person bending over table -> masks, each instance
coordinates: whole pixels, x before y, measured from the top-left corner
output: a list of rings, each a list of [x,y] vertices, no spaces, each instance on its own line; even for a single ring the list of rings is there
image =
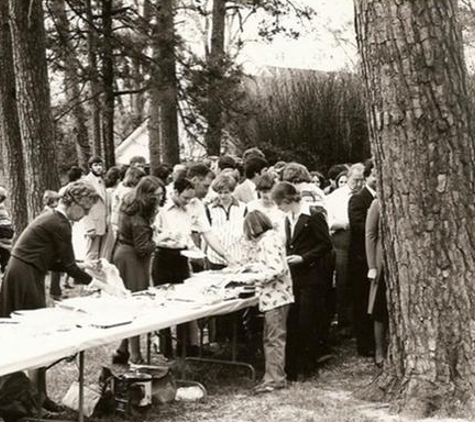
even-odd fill
[[[163,203],[165,192],[165,185],[161,180],[153,176],[146,176],[141,179],[136,187],[124,197],[120,210],[118,236],[118,245],[114,253],[113,262],[117,267],[126,287],[133,292],[145,290],[149,287],[149,280],[150,260],[156,246],[152,239],[153,233],[152,224],[159,207]],[[140,336],[136,336],[129,339],[124,339],[112,357],[112,362],[116,364],[126,364],[130,358],[131,362],[135,364],[144,364],[140,348]],[[129,343],[131,347],[131,355],[128,349]]]
[[[13,311],[46,308],[45,277],[48,271],[60,271],[65,272],[79,283],[87,284],[92,280],[92,276],[76,265],[72,242],[71,222],[78,221],[87,214],[94,203],[98,200],[98,196],[94,189],[85,182],[75,182],[67,187],[56,209],[50,212],[42,214],[27,226],[16,242],[11,253],[11,257],[6,271],[0,291],[0,317],[8,317]],[[29,372],[29,376],[40,394],[43,409],[54,412],[60,410],[60,406],[55,403],[47,396],[46,383],[46,368],[40,368]],[[95,277],[101,277],[94,268],[93,263],[87,263],[83,266]]]

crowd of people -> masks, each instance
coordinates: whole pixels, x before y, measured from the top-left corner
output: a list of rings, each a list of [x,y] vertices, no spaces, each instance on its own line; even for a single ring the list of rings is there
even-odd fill
[[[53,270],[50,294],[58,301],[61,297],[61,271],[77,282],[87,282],[98,276],[92,263],[103,256],[116,265],[127,288],[133,292],[160,285],[182,283],[193,272],[251,265],[259,275],[256,288],[259,303],[258,310],[263,317],[263,350],[265,358],[265,376],[253,391],[260,393],[285,387],[288,381],[298,381],[314,375],[320,363],[331,355],[331,327],[336,326],[340,335],[356,335],[357,353],[364,357],[373,357],[376,365],[381,366],[384,362],[387,315],[380,237],[378,227],[380,206],[376,198],[376,171],[370,158],[364,163],[333,165],[325,178],[319,171],[310,171],[301,163],[280,161],[272,165],[258,148],[250,148],[239,158],[227,155],[171,166],[163,165],[150,171],[143,157],[133,157],[126,168],[113,167],[105,171],[101,157],[91,157],[86,176],[75,166],[68,173],[68,183],[59,192],[45,191],[43,213],[29,225],[12,246],[13,232],[2,229],[2,221],[11,224],[3,204],[7,195],[5,190],[0,189],[0,261],[4,274],[0,292],[0,317],[6,317],[14,310],[46,307],[45,274]],[[170,329],[161,333],[161,352],[169,358],[182,353],[195,353],[198,346],[198,321],[177,327],[177,339],[187,338],[186,343],[173,343]],[[112,357],[114,364],[143,363],[139,336],[121,341]],[[213,321],[211,340],[220,343],[230,337],[229,319],[220,317]],[[77,265],[71,240],[76,236],[84,237],[86,245],[84,262]],[[44,408],[55,410],[53,403],[47,398],[44,371],[37,371],[36,382],[45,397]],[[205,259],[189,259],[181,253],[185,249],[202,251]],[[70,223],[82,220],[80,232]]]

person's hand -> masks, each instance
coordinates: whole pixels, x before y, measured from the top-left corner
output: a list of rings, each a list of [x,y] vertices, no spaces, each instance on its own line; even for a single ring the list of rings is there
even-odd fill
[[[367,278],[371,280],[374,280],[376,278],[377,274],[377,269],[375,268],[370,268],[368,271]]]
[[[127,297],[129,293],[125,290],[120,289],[115,286],[109,284],[96,278],[95,277],[87,287],[90,290],[96,290],[98,289],[112,296],[121,297]]]
[[[98,280],[105,281],[106,277],[105,273],[102,267],[101,261],[99,260],[89,260],[91,261],[86,261],[82,264],[82,268],[92,277]]]
[[[303,259],[301,256],[297,255],[290,255],[285,258],[287,258],[287,262],[289,266],[294,266],[303,263]]]
[[[237,267],[239,264],[239,262],[234,259],[231,255],[227,254],[226,254],[222,257],[226,260],[228,267],[232,267],[230,268]]]

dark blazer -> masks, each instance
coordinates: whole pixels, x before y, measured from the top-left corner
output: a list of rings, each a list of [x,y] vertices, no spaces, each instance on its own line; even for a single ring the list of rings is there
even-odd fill
[[[10,260],[0,290],[0,316],[5,317],[9,316],[12,311],[24,309],[36,309],[46,307],[45,287],[44,282],[47,270],[63,271],[80,283],[87,283],[91,281],[92,277],[76,265],[71,238],[71,225],[66,216],[56,211],[47,211],[36,218],[23,232],[18,239],[12,251]]]
[[[46,274],[48,270],[65,272],[78,282],[86,284],[92,280],[91,276],[85,272],[76,265],[75,257],[72,244],[72,231],[71,224],[67,218],[61,213],[57,211],[48,211],[37,217],[23,232],[18,239],[11,253],[11,255],[36,268],[40,273]]]
[[[326,279],[326,274],[327,262],[332,251],[332,244],[327,223],[324,217],[321,213],[315,213],[311,215],[301,214],[298,220],[292,237],[290,237],[290,223],[287,217],[285,222],[286,232],[286,245],[287,255],[300,255],[303,259],[304,263],[290,267],[292,275],[293,284],[294,288],[303,287],[316,284],[324,283]]]
[[[357,193],[351,196],[348,207],[348,211],[350,227],[350,235],[349,258],[351,260],[355,259],[366,263],[365,242],[365,223],[368,210],[374,198],[370,191],[365,187]]]

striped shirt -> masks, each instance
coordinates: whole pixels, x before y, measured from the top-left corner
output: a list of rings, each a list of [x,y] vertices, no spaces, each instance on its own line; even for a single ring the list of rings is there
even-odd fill
[[[245,204],[233,198],[231,205],[227,209],[219,202],[207,206],[207,214],[213,232],[221,243],[225,251],[236,261],[241,261],[243,249],[242,243],[243,241],[243,224],[247,209]],[[224,260],[209,247],[207,251],[208,260],[214,264],[225,265],[228,263]]]

